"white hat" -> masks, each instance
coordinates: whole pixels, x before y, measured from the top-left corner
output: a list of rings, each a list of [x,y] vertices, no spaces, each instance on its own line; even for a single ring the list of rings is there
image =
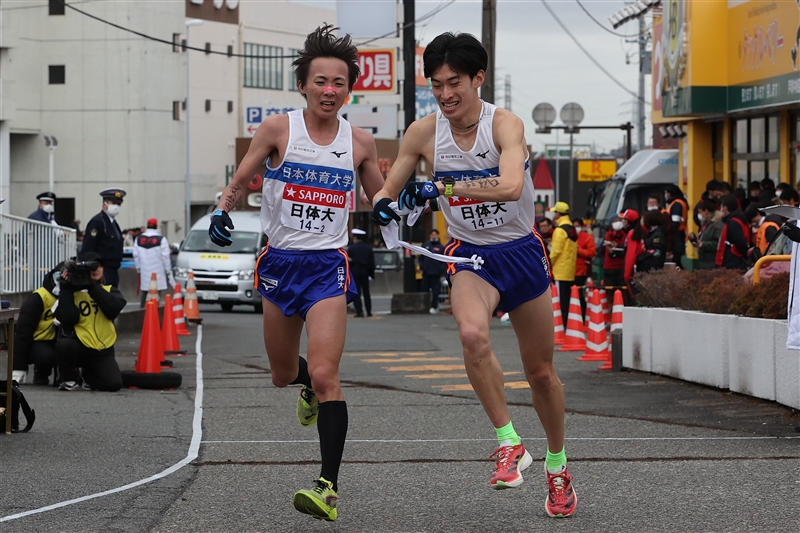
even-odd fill
[[[366,232],[363,230],[358,228],[354,228],[351,233],[354,235],[366,235]]]

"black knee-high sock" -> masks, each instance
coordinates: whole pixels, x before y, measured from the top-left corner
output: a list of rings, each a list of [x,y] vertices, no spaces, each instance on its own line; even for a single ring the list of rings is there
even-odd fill
[[[308,371],[308,365],[306,359],[301,356],[299,358],[299,370],[297,378],[289,384],[301,384],[306,386],[310,388],[312,387],[310,375]]]
[[[338,491],[338,474],[343,454],[348,424],[348,413],[345,401],[329,401],[320,403],[317,424],[320,440],[322,464],[320,476],[333,483],[333,489]]]

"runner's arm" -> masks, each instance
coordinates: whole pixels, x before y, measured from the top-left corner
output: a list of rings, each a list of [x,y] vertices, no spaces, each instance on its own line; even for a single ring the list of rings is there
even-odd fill
[[[371,203],[376,194],[384,185],[384,180],[379,168],[377,159],[377,150],[374,137],[363,129],[357,128],[352,128],[354,142],[358,144],[360,150],[365,156],[358,166],[358,177],[362,187],[368,199]]]
[[[251,142],[249,149],[240,164],[232,180],[224,190],[216,208],[229,212],[236,206],[247,186],[269,155],[277,148],[275,141],[282,130],[288,129],[288,115],[274,115],[264,120],[257,130]]]
[[[398,155],[388,174],[383,186],[372,199],[373,205],[382,198],[397,199],[399,193],[409,179],[415,172],[416,167],[422,155],[425,144],[432,136],[436,124],[426,117],[412,123],[405,133],[401,142]]]

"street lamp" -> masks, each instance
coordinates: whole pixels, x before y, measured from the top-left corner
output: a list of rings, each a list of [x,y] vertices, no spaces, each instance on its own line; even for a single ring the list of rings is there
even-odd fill
[[[49,186],[48,190],[53,192],[54,188],[54,152],[57,146],[57,141],[56,137],[52,136],[44,136],[45,143],[49,150]]]
[[[185,237],[187,236],[191,225],[191,190],[190,157],[190,77],[189,44],[189,27],[202,25],[204,21],[197,19],[185,20],[186,30],[186,89],[185,106],[186,140],[185,152],[186,164],[185,187]]]

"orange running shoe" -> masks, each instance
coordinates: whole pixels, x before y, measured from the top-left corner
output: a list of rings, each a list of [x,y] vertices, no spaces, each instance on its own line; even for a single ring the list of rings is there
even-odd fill
[[[523,443],[515,446],[499,446],[489,458],[496,458],[496,469],[490,481],[490,487],[498,490],[517,487],[523,483],[522,471],[529,467],[532,462],[532,457],[525,449]]]
[[[549,492],[545,504],[547,514],[551,517],[563,518],[571,516],[576,508],[577,498],[572,483],[572,478],[569,474],[566,465],[564,471],[558,474],[550,474],[545,467]]]

